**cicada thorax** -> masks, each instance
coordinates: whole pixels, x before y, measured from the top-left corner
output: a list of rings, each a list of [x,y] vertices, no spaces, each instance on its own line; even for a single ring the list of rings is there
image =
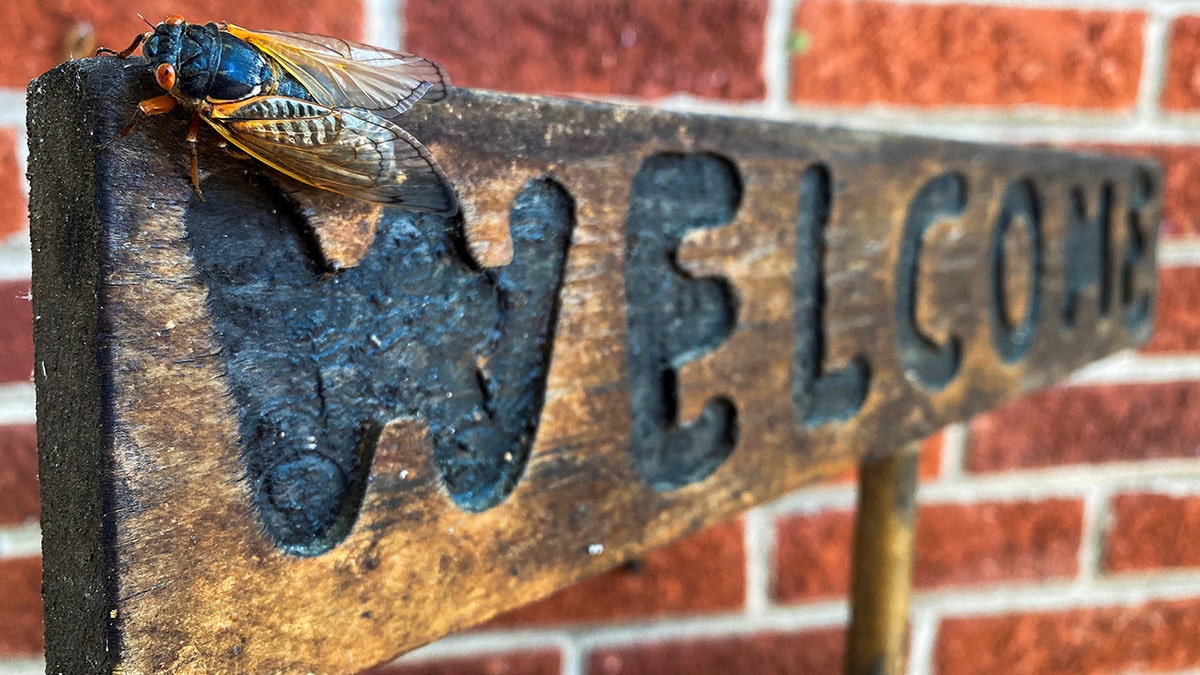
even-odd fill
[[[313,100],[306,89],[261,51],[237,37],[223,30],[215,23],[197,24],[165,22],[158,25],[142,46],[143,53],[155,68],[168,64],[174,72],[173,87],[167,87],[173,96],[193,107],[199,107],[206,101],[238,101],[265,94],[276,94],[302,99]]]

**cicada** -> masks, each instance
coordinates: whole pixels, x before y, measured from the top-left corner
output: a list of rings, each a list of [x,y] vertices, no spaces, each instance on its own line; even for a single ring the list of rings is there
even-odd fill
[[[408,210],[451,215],[459,209],[454,191],[428,149],[394,121],[418,101],[439,101],[447,96],[448,80],[442,68],[431,60],[332,37],[275,31],[255,31],[224,23],[188,24],[182,16],[172,14],[121,51],[99,50],[125,58],[140,46],[165,94],[140,102],[134,119],[117,137],[127,134],[141,117],[163,114],[181,105],[193,112],[187,139],[191,152],[191,181],[200,195],[196,145],[202,119],[230,143],[269,166],[310,185],[371,202],[397,206]]]

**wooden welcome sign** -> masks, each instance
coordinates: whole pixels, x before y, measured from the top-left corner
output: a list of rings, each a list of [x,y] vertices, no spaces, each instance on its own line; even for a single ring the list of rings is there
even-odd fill
[[[30,165],[48,661],[51,672],[200,673],[350,673],[544,595],[688,533],[1056,380],[1081,365],[1145,339],[1151,327],[1161,183],[1157,167],[1142,162],[1025,148],[1015,149],[464,90],[404,115],[405,127],[429,146],[458,190],[463,211],[453,218],[329,205],[260,165],[210,144],[200,154],[205,202],[187,184],[186,116],[156,117],[102,150],[155,85],[138,61],[91,60],[63,65],[30,85]],[[336,273],[312,226],[331,217],[361,229],[366,242]]]

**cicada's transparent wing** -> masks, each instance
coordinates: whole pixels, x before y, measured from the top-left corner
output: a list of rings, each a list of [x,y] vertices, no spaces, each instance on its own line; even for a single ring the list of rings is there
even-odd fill
[[[426,148],[400,127],[368,110],[349,108],[333,108],[308,101],[284,97],[262,96],[241,101],[214,105],[203,117],[225,138],[257,159],[295,178],[311,185],[368,201],[400,206],[409,210],[451,215],[459,209],[454,191]]]
[[[327,36],[275,31],[253,31],[225,23],[223,29],[260,49],[275,59],[312,94],[318,102],[331,107],[351,107],[374,111],[389,120],[407,110],[418,100],[435,101],[445,98],[449,81],[442,68],[428,59]]]

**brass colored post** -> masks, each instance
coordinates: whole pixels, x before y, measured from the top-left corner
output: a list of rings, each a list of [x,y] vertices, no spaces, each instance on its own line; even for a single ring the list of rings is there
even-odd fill
[[[899,675],[904,672],[908,606],[911,587],[917,472],[920,442],[912,442],[887,458],[863,463],[860,468],[859,501],[856,522],[851,611],[846,668],[847,675]]]

